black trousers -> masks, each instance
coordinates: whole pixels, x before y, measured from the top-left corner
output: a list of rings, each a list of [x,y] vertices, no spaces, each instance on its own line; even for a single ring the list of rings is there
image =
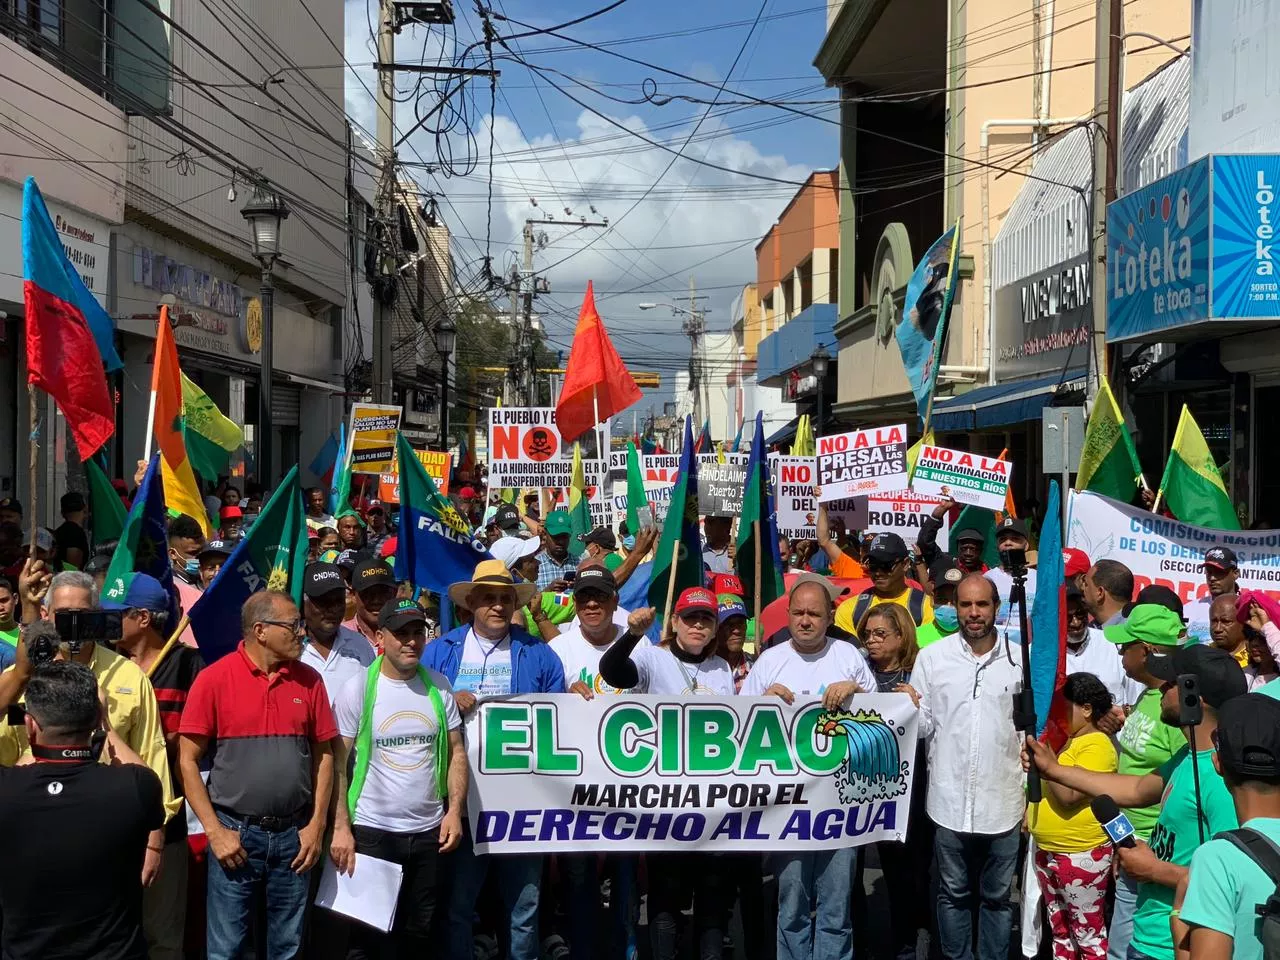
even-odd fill
[[[723,940],[733,903],[733,880],[729,874],[734,865],[730,855],[711,853],[692,854],[680,853],[660,853],[646,856],[648,875],[648,917],[653,960],[677,960],[680,942],[679,919],[684,909],[693,901],[695,951],[698,960],[720,960],[723,955]]]
[[[403,873],[392,933],[385,934],[362,924],[353,924],[348,960],[406,960],[435,955],[439,950],[439,937],[433,937],[437,904],[445,899],[440,888],[442,874],[438,829],[410,834],[393,833],[357,824],[353,829],[358,853],[401,865]]]

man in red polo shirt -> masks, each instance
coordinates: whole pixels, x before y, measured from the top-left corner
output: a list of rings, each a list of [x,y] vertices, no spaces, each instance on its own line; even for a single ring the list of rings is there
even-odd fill
[[[249,946],[251,917],[256,900],[266,892],[266,955],[275,960],[288,960],[300,955],[309,884],[307,875],[321,855],[334,775],[332,741],[339,736],[322,680],[315,670],[301,663],[303,630],[298,608],[285,592],[263,591],[248,598],[242,612],[243,640],[238,649],[201,671],[191,689],[181,723],[180,766],[187,801],[206,831],[210,850],[207,906],[207,953],[209,960],[235,960]],[[215,749],[207,788],[200,776],[199,762],[212,745]]]

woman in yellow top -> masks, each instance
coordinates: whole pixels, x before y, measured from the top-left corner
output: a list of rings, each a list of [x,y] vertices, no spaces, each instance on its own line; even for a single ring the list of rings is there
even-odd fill
[[[1108,945],[1104,906],[1111,873],[1112,846],[1090,808],[1087,794],[1042,780],[1043,799],[1028,808],[1028,827],[1036,842],[1035,870],[1043,895],[1053,939],[1053,960],[1105,960]],[[1057,758],[1061,764],[1109,774],[1117,770],[1117,752],[1110,738],[1098,730],[1095,722],[1109,713],[1114,700],[1101,680],[1089,673],[1076,673],[1067,677],[1061,694],[1069,706],[1069,740]]]

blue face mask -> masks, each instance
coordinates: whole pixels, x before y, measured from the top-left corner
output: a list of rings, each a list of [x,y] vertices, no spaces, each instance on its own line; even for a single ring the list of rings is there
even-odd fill
[[[948,604],[939,606],[934,608],[934,617],[939,629],[945,633],[950,633],[957,630],[959,623],[957,610],[953,605]]]
[[[190,558],[185,561],[184,568],[185,573],[191,576],[197,576],[199,573],[199,562],[198,558]]]
[[[622,545],[628,550],[634,549],[636,540],[635,535],[629,535],[622,538]]]

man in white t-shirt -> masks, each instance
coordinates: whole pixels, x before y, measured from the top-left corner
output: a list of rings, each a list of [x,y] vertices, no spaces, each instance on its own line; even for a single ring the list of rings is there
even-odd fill
[[[427,956],[438,947],[432,930],[442,872],[439,856],[455,849],[463,836],[462,813],[468,787],[468,768],[461,730],[462,720],[445,676],[420,664],[426,641],[426,620],[419,606],[408,599],[384,606],[379,618],[378,637],[384,653],[366,670],[346,681],[333,706],[343,745],[339,762],[339,790],[331,855],[338,869],[358,879],[355,858],[357,853],[402,865],[403,873],[391,934],[360,924],[352,924],[352,951],[364,956]],[[349,783],[347,757],[354,750],[354,768]]]
[[[821,698],[826,709],[839,709],[855,693],[877,691],[875,676],[862,654],[851,643],[826,636],[833,619],[833,607],[841,589],[817,574],[803,574],[794,581],[789,594],[788,621],[790,640],[762,652],[743,684],[740,695],[775,695],[787,702]],[[855,862],[855,848],[773,854],[772,864],[778,887],[777,953],[779,957],[821,957],[833,960],[853,960],[850,892]],[[810,914],[816,910],[816,924]]]
[[[346,584],[339,568],[331,563],[313,562],[305,568],[303,589],[304,599],[302,611],[306,637],[300,661],[314,668],[321,675],[331,706],[347,682],[357,675],[363,676],[375,657],[375,650],[362,634],[342,624],[346,599]]]
[[[622,692],[604,682],[599,675],[599,659],[626,630],[626,626],[617,624],[618,588],[612,572],[602,566],[588,566],[579,571],[572,588],[574,602],[578,613],[574,623],[566,626],[549,644],[562,663],[568,690],[591,700],[596,693],[613,694]]]

